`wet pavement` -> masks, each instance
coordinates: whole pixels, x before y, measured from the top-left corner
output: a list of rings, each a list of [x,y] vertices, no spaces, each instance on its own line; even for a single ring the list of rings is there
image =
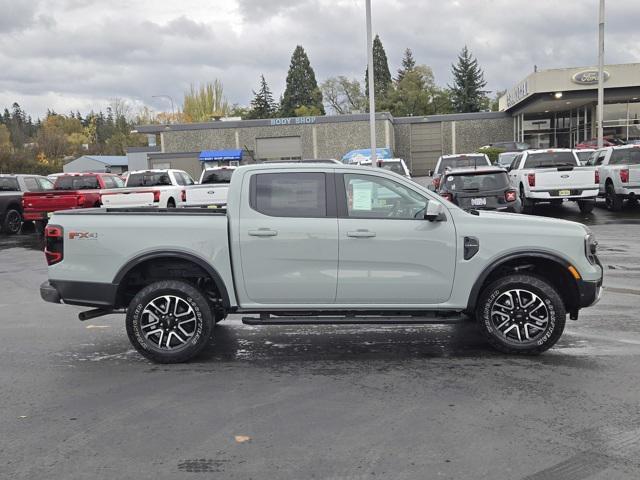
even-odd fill
[[[605,267],[605,295],[599,304],[582,312],[578,322],[568,321],[565,333],[555,348],[538,357],[512,357],[489,350],[473,324],[410,326],[290,326],[252,327],[241,324],[239,315],[230,317],[216,328],[214,342],[195,362],[181,365],[159,366],[146,361],[130,348],[121,316],[111,316],[80,323],[75,316],[81,308],[45,304],[39,299],[38,286],[47,276],[39,238],[33,232],[13,237],[0,235],[0,478],[134,479],[372,479],[640,479],[640,269],[640,208],[629,207],[617,215],[598,207],[592,215],[582,216],[574,205],[542,208],[536,213],[590,223],[601,245],[600,255]]]

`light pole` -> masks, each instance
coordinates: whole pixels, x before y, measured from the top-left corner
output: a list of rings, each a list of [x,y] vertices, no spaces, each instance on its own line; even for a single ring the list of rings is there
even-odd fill
[[[173,98],[169,95],[153,95],[152,98],[164,98],[169,99],[171,103],[172,115],[172,120],[175,121],[175,114],[174,103]],[[172,123],[174,122],[169,122]]]
[[[603,148],[603,120],[604,98],[604,89],[603,85],[604,81],[604,36],[605,14],[605,0],[600,0],[599,7],[599,39],[598,56],[598,97],[597,120],[598,127],[597,132],[597,144],[598,148]]]
[[[366,0],[366,13],[367,35],[368,78],[369,106],[370,137],[371,149],[371,163],[372,167],[376,167],[377,165],[375,111],[374,73],[373,60],[372,20],[371,15],[371,0]]]

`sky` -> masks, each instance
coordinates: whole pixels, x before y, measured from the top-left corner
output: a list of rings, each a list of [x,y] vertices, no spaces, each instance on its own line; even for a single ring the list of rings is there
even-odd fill
[[[0,0],[0,109],[17,102],[34,118],[42,115],[50,108],[60,113],[105,109],[111,98],[127,99],[134,112],[145,105],[156,111],[170,111],[170,100],[153,95],[170,95],[179,106],[189,85],[221,79],[228,102],[247,105],[258,87],[259,75],[263,73],[277,100],[283,91],[291,54],[298,43],[305,48],[319,82],[331,76],[343,75],[363,81],[366,59],[365,0]],[[451,64],[465,43],[477,58],[491,91],[512,87],[537,67],[541,69],[593,65],[597,63],[598,0],[372,0],[374,32],[380,35],[394,76],[406,47],[412,48],[417,63],[432,67],[437,84],[444,86],[451,82]],[[606,58],[607,64],[640,62],[640,0],[607,1]]]

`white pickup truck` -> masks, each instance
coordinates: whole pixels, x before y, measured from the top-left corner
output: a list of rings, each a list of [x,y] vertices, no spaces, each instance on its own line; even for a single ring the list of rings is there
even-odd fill
[[[186,200],[185,207],[226,207],[228,190],[232,175],[236,167],[234,166],[223,166],[225,167],[206,168],[202,173],[198,184],[186,190]]]
[[[125,188],[103,193],[102,204],[106,207],[146,207],[173,208],[185,205],[186,199],[186,187],[194,185],[193,179],[184,171],[171,169],[135,171],[130,173],[125,184]]]
[[[614,211],[620,210],[625,199],[637,200],[640,195],[640,145],[626,145],[622,146],[609,147],[596,151],[587,165],[595,167],[600,179],[600,195],[605,197],[608,208]]]
[[[535,204],[545,202],[559,205],[566,200],[577,202],[581,212],[588,213],[593,210],[598,193],[599,185],[598,175],[594,168],[582,167],[574,152],[569,149],[545,149],[543,150],[527,150],[519,154],[508,168],[511,185],[519,192],[522,204],[522,211],[530,214]]]

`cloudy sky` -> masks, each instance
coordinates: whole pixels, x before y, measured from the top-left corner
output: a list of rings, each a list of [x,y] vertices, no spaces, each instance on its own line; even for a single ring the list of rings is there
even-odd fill
[[[151,98],[155,95],[169,94],[179,103],[188,84],[221,79],[230,103],[248,104],[262,72],[277,98],[282,93],[292,50],[298,43],[305,47],[320,82],[329,76],[342,75],[362,79],[366,62],[364,0],[0,0],[0,109],[16,101],[34,116],[42,115],[48,107],[60,112],[104,108],[112,97],[128,98],[137,108],[145,104],[156,110],[170,110],[167,100]],[[432,66],[438,85],[450,83],[450,65],[465,42],[484,68],[489,90],[508,88],[532,71],[535,64],[541,69],[595,64],[597,51],[597,0],[373,0],[374,31],[380,34],[393,74],[398,67],[405,46],[412,48],[417,62]],[[640,62],[640,0],[607,1],[606,63]]]

